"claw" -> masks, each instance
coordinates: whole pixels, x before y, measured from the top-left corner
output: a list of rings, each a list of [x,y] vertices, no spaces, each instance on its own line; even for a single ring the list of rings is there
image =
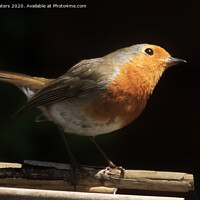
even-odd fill
[[[105,169],[105,173],[107,171],[111,172],[111,171],[116,169],[119,170],[120,170],[120,178],[123,178],[125,173],[125,168],[124,168],[121,166],[114,166],[116,167],[107,166]]]

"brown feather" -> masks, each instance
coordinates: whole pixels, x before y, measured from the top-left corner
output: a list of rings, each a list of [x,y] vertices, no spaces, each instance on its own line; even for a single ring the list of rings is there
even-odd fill
[[[42,88],[47,83],[53,80],[54,79],[48,79],[36,77],[32,77],[27,75],[17,73],[13,73],[4,71],[0,71],[0,80],[3,81],[14,84],[14,85],[27,87],[33,90],[38,90]]]

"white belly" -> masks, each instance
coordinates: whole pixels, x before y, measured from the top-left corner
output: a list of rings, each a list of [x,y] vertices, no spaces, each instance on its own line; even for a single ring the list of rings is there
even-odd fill
[[[89,136],[94,136],[102,134],[109,133],[121,128],[120,123],[119,125],[119,120],[116,116],[116,118],[113,123],[109,123],[109,118],[105,121],[95,121],[88,117],[81,108],[73,104],[73,105],[67,102],[59,102],[48,106],[48,112],[46,108],[42,109],[44,113],[49,119],[51,121],[63,128],[64,132],[68,133],[72,133],[80,135]]]

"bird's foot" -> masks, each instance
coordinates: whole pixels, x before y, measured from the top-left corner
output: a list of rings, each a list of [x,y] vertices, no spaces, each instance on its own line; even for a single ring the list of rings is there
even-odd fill
[[[81,165],[74,159],[71,159],[71,183],[74,187],[74,191],[77,191],[78,180],[80,175],[79,176],[80,172],[85,171]]]
[[[71,169],[73,174],[76,174],[76,172],[82,169],[82,168],[78,162],[74,159],[71,159]]]
[[[121,166],[117,166],[111,161],[110,160],[109,164],[108,168],[107,166],[105,170],[108,171],[106,170],[110,171],[115,170],[115,169],[120,170],[120,178],[123,178],[125,173],[125,169]]]

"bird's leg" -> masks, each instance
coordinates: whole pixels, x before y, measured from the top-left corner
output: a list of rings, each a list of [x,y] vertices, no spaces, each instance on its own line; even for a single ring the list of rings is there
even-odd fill
[[[71,184],[74,186],[74,190],[77,191],[77,179],[76,174],[77,170],[80,170],[81,168],[81,167],[75,158],[70,149],[68,143],[66,139],[65,134],[62,128],[59,127],[59,131],[63,140],[64,140],[65,145],[67,150],[70,157],[70,159],[72,170],[72,176],[71,180],[72,180]]]
[[[116,166],[109,158],[100,147],[97,143],[94,137],[92,136],[90,136],[91,141],[92,141],[99,151],[104,158],[107,162],[110,168],[115,169],[119,169],[121,171],[121,175],[124,176],[125,169],[121,167]]]
[[[100,147],[97,143],[94,137],[92,136],[90,136],[90,138],[93,143],[97,148],[108,164],[111,168],[116,168],[116,166],[108,157]]]
[[[69,147],[68,143],[66,139],[65,134],[62,128],[59,127],[59,131],[64,142],[68,153],[70,158],[71,165],[73,170],[73,172],[74,174],[76,169],[80,169],[80,165],[79,164],[72,153]]]

